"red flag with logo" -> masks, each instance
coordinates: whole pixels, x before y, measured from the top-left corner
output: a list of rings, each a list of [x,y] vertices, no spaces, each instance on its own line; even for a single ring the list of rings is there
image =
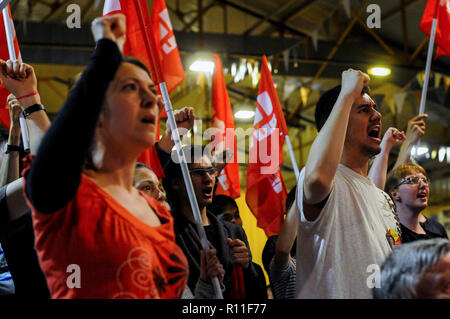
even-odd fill
[[[234,152],[233,158],[225,167],[218,176],[216,194],[221,194],[236,198],[240,196],[239,166],[237,159],[237,147],[233,115],[228,95],[224,78],[222,64],[220,58],[216,55],[214,55],[215,66],[212,84],[212,106],[214,113],[212,119],[212,126],[220,130],[220,133],[214,136],[215,151],[221,151],[227,148]]]
[[[153,8],[153,14],[156,18],[153,22],[150,16],[146,0],[105,0],[103,11],[103,16],[119,13],[123,13],[126,17],[126,41],[124,47],[124,55],[132,56],[142,61],[151,70],[154,83],[166,82],[169,93],[184,80],[184,74],[174,35],[166,7],[164,2],[158,1],[154,1]],[[153,158],[156,153],[153,149],[148,149],[139,156],[138,161],[146,164],[154,169],[156,174],[160,177],[164,176],[161,166],[157,160]],[[156,139],[159,140],[160,134],[160,126],[158,125],[157,135]],[[160,118],[167,116],[165,110],[160,113]],[[154,67],[160,70],[153,70],[152,56],[156,64]],[[152,46],[158,49],[152,51]]]
[[[249,161],[247,171],[247,185],[246,200],[247,204],[257,220],[257,225],[264,230],[267,236],[278,234],[284,219],[285,208],[285,204],[287,193],[281,173],[280,168],[283,162],[283,147],[285,136],[288,132],[284,117],[268,66],[267,58],[263,55],[261,70],[261,76],[258,93],[254,123],[254,131],[251,138]]]
[[[158,49],[158,55],[160,63],[163,79],[166,84],[169,93],[181,83],[184,79],[184,71],[175,37],[167,8],[164,0],[153,0],[152,15],[153,33],[155,38],[155,42]]]
[[[437,50],[436,57],[441,55],[445,55],[450,56],[450,0],[428,0],[427,4],[424,11],[420,25],[420,29],[429,37],[430,37],[433,19],[436,17],[437,21],[435,37],[435,42],[437,46]]]
[[[7,98],[10,93],[0,82],[0,122],[8,131],[10,127],[10,117],[7,102]],[[0,10],[0,59],[7,61],[10,57],[9,51],[8,49],[6,33],[4,23],[3,15]],[[13,32],[15,52],[17,59],[21,60],[19,47],[10,10],[8,5],[10,21],[11,28]]]

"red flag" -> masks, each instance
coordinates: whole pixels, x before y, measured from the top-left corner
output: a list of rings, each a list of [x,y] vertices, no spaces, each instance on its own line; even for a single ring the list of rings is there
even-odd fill
[[[440,55],[445,55],[450,56],[450,0],[428,0],[427,4],[424,11],[420,25],[420,29],[429,37],[431,31],[433,19],[436,17],[437,21],[435,37],[435,42],[437,46],[437,51],[436,58]]]
[[[126,41],[124,47],[124,55],[132,56],[142,61],[151,70],[154,83],[166,82],[169,93],[184,80],[184,74],[181,62],[167,10],[165,4],[155,1],[153,5],[153,14],[156,18],[154,22],[151,20],[146,0],[105,0],[103,11],[103,16],[119,13],[123,13],[126,17],[127,22]],[[153,169],[159,177],[164,175],[156,161],[153,157],[156,153],[152,149],[148,149],[139,156],[138,161],[145,163]],[[160,128],[158,123],[156,140],[159,140],[160,134]],[[160,114],[160,118],[167,116],[164,109]],[[166,33],[162,33],[165,29]]]
[[[234,152],[233,158],[234,159],[227,164],[218,177],[218,185],[216,190],[216,194],[222,194],[234,198],[240,197],[239,165],[237,159],[237,144],[234,130],[235,130],[233,115],[227,91],[223,73],[222,64],[218,56],[214,55],[215,68],[214,70],[212,86],[212,105],[214,112],[212,119],[212,126],[220,130],[220,134],[214,135],[215,150],[220,151],[228,148]]]
[[[7,97],[10,93],[0,82],[0,122],[8,131],[10,127],[10,117],[7,102]],[[6,60],[10,59],[10,56],[7,43],[7,40],[2,11],[0,11],[0,59]],[[11,12],[8,5],[11,29],[12,29],[14,38],[15,54],[17,59],[21,60],[19,47],[16,35],[12,18]]]
[[[160,63],[163,79],[166,84],[169,93],[184,80],[184,71],[175,37],[167,8],[164,0],[154,0],[152,10],[152,20],[155,42],[158,49],[158,56]]]
[[[283,162],[283,154],[282,147],[284,143],[285,136],[288,132],[284,117],[268,66],[266,56],[262,57],[261,76],[258,93],[254,124],[254,130],[251,140],[249,162],[247,172],[247,187],[246,200],[247,204],[257,220],[258,227],[263,228],[267,236],[278,234],[281,228],[285,211],[285,203],[287,194],[283,179],[279,168]]]

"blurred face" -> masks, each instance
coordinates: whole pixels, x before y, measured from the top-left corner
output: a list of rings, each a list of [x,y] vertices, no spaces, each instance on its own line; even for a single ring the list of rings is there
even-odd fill
[[[416,288],[417,294],[417,298],[424,299],[424,298],[443,299],[450,299],[450,252],[449,252],[441,258],[432,268],[425,273],[421,280],[418,284]]]
[[[154,144],[155,140],[159,113],[162,103],[161,98],[157,92],[157,88],[145,70],[133,64],[125,62],[121,64],[113,80],[110,84],[106,93],[104,107],[98,125],[98,132],[107,146],[119,146],[123,150],[125,145],[131,145],[136,146],[141,149],[145,149]]]
[[[164,189],[162,185],[154,172],[144,167],[140,168],[136,168],[135,172],[134,181],[134,187],[141,191],[147,195],[157,200],[165,206],[168,207],[168,203],[166,201],[166,197]]]
[[[364,94],[358,98],[353,105],[351,110],[346,134],[345,147],[347,150],[351,150],[369,157],[371,157],[377,154],[381,151],[381,132],[382,124],[381,120],[382,116],[379,112],[377,107],[368,94]]]
[[[223,213],[218,216],[222,220],[236,224],[242,227],[242,220],[241,220],[238,208],[231,204],[227,204],[229,205],[225,205]]]
[[[428,206],[429,190],[428,180],[426,176],[419,172],[413,172],[406,176],[402,180],[399,185],[395,191],[391,193],[396,201],[401,205],[411,210],[420,212]]]

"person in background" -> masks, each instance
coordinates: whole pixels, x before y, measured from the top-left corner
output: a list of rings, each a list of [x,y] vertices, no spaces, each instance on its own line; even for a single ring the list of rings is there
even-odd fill
[[[424,169],[414,161],[410,155],[412,147],[417,144],[418,140],[425,134],[426,126],[425,119],[429,116],[426,114],[419,114],[408,121],[408,123],[406,135],[394,128],[389,128],[385,134],[381,145],[382,151],[375,158],[369,173],[369,176],[380,189],[384,189],[392,198],[399,217],[401,228],[401,240],[404,243],[416,240],[433,238],[437,237],[448,238],[445,228],[438,222],[431,218],[426,218],[422,213],[428,205],[430,193],[430,182]],[[389,154],[392,148],[401,144],[400,151],[393,168],[386,178],[387,172]]]
[[[218,219],[227,222],[238,225],[243,228],[243,224],[242,220],[240,216],[239,208],[235,200],[231,197],[224,195],[220,194],[214,196],[212,203],[208,208]],[[259,279],[256,280],[256,282],[265,283],[265,277],[261,266],[256,263],[252,261],[252,264],[255,270],[258,274]]]
[[[266,270],[269,275],[270,285],[274,299],[294,299],[296,295],[296,242],[298,223],[298,212],[296,209],[296,185],[289,193],[286,200],[286,207],[287,215],[284,221],[279,235],[270,236],[263,251],[263,259],[265,264]]]
[[[7,262],[15,289],[15,296],[21,297],[44,298],[49,298],[49,292],[45,278],[39,264],[34,243],[34,236],[31,213],[23,192],[23,180],[19,173],[19,152],[23,151],[20,145],[20,131],[19,116],[24,111],[21,102],[11,93],[7,99],[11,122],[10,133],[8,143],[5,147],[7,153],[3,157],[1,168],[2,185],[0,189],[0,242],[3,247],[0,259],[4,259],[3,266]],[[48,127],[50,122],[46,114],[41,110],[31,113],[26,109],[26,124],[28,128],[29,136],[30,151],[35,153],[45,131]],[[5,79],[14,64],[10,62],[9,64],[5,64],[1,71],[0,79]],[[24,90],[28,89],[26,81],[15,83]],[[22,97],[23,104],[29,105],[30,101]]]
[[[221,221],[207,208],[212,204],[214,188],[216,182],[217,172],[212,159],[212,155],[199,145],[188,145],[182,149],[188,163],[188,167],[206,235],[208,240],[217,251],[217,255],[225,270],[225,277],[223,283],[225,287],[224,298],[229,299],[238,299],[242,298],[259,299],[267,298],[267,293],[264,282],[259,282],[259,276],[251,261],[251,254],[245,231],[239,225]],[[180,165],[176,162],[175,153],[173,153],[172,159],[165,169],[165,176],[163,183],[175,222],[176,241],[183,250],[189,261],[189,278],[188,285],[192,291],[198,279],[200,270],[198,261],[200,257],[201,244],[185,184],[183,179]]]
[[[435,238],[448,238],[445,228],[437,221],[431,218],[426,218],[421,212],[428,207],[430,191],[430,182],[425,171],[421,166],[414,164],[402,164],[391,171],[387,177],[386,190],[390,195],[396,206],[400,222],[402,233],[402,243],[405,243],[417,240]]]
[[[137,162],[136,165],[133,184],[136,188],[145,194],[157,200],[164,206],[170,211],[170,207],[166,200],[166,196],[164,188],[162,184],[152,169],[145,164]]]
[[[239,225],[239,226],[243,227],[242,221],[240,215],[238,206],[235,200],[228,196],[219,194],[214,196],[211,206],[209,208],[220,220],[228,222]]]
[[[450,299],[450,240],[441,238],[434,238],[427,240],[420,240],[402,245],[391,253],[384,262],[381,267],[381,271],[379,275],[379,282],[375,282],[375,288],[373,288],[373,295],[375,299]]]

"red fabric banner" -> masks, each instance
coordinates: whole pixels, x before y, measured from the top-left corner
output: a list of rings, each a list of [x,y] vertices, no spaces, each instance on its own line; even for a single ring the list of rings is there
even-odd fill
[[[247,204],[257,220],[257,225],[264,230],[267,236],[278,234],[284,219],[285,208],[285,204],[287,193],[281,173],[280,168],[283,162],[283,147],[285,136],[288,132],[284,117],[268,66],[267,59],[263,55],[261,70],[261,76],[258,93],[254,124],[254,130],[251,140],[249,162],[247,172],[247,187],[246,200]]]
[[[436,17],[437,21],[435,37],[435,42],[437,46],[437,52],[436,57],[441,55],[445,55],[450,56],[450,0],[428,0],[427,4],[424,11],[420,25],[420,29],[429,37],[430,37],[433,19]]]
[[[212,119],[212,126],[220,130],[220,133],[214,136],[215,150],[221,151],[227,148],[234,152],[233,159],[227,164],[218,177],[217,181],[218,185],[215,194],[221,194],[236,198],[240,196],[240,185],[239,166],[237,158],[237,145],[235,133],[235,128],[232,110],[224,78],[222,64],[220,58],[216,55],[214,55],[215,66],[212,84],[212,107],[214,113]]]

